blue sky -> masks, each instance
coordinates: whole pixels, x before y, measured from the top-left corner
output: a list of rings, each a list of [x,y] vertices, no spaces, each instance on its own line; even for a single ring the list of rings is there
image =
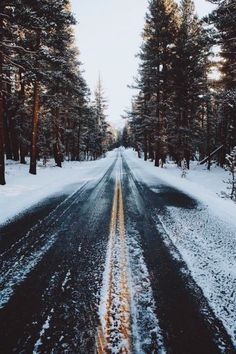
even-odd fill
[[[107,112],[109,121],[117,128],[121,128],[124,123],[120,116],[124,113],[125,108],[129,108],[132,95],[134,94],[133,90],[127,88],[127,85],[132,84],[137,73],[138,63],[138,59],[134,57],[138,53],[141,42],[141,34],[144,23],[144,18],[148,4],[148,0],[72,0],[72,9],[78,22],[76,29],[76,41],[81,53],[80,60],[83,62],[84,76],[92,92],[95,87],[100,72],[102,79],[104,88],[109,107]],[[204,0],[195,0],[196,9],[200,16],[204,15],[212,9],[212,5]]]

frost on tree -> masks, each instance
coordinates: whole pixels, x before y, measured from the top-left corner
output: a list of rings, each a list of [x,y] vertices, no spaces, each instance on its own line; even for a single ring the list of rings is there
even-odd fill
[[[230,177],[226,183],[228,184],[228,188],[230,192],[230,198],[235,201],[236,201],[236,146],[232,149],[231,153],[226,155],[226,161],[225,168],[229,173]]]

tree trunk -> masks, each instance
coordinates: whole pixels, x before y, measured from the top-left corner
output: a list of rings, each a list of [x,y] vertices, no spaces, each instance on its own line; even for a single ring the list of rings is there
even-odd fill
[[[235,197],[236,195],[236,184],[235,173],[233,169],[232,174],[232,184],[231,197],[232,201]]]
[[[81,126],[79,123],[78,136],[77,151],[77,161],[80,161],[80,147],[81,133]]]
[[[161,132],[160,131],[160,64],[158,64],[157,71],[157,78],[158,82],[156,94],[156,116],[155,133],[155,137],[154,137],[156,141],[155,144],[155,160],[154,165],[157,167],[159,167],[160,153],[160,140],[159,142]],[[158,46],[159,48],[159,43]]]
[[[2,97],[2,91],[0,94],[0,185],[4,185],[6,184],[5,179],[5,164],[4,147],[4,140],[3,121],[3,116]],[[1,90],[1,83],[0,85],[0,92]],[[0,80],[1,82],[1,78]]]
[[[211,115],[210,108],[210,103],[207,99],[206,115],[207,121],[207,130],[206,134],[207,142],[207,156],[209,156],[207,168],[210,172],[211,164],[211,157],[210,155],[211,151],[210,142],[211,138],[210,129],[210,113]]]
[[[1,44],[0,45],[0,185],[4,185],[6,184],[5,179],[5,165],[4,146],[4,118],[3,99],[3,58],[1,49]],[[0,17],[0,30],[2,29],[3,25],[3,21]],[[0,38],[0,43],[1,43],[1,39]]]
[[[30,168],[29,173],[36,175],[36,167],[37,151],[37,147],[36,149],[38,131],[39,115],[39,83],[37,78],[35,79],[34,88],[34,102],[33,113],[32,126],[31,145],[30,164]]]
[[[54,158],[56,165],[56,166],[61,168],[62,166],[62,162],[60,156],[59,150],[58,143],[55,143],[53,148],[54,154]]]
[[[60,136],[59,127],[59,123],[60,115],[59,108],[58,106],[55,110],[55,118],[54,127],[55,141],[56,139],[54,146],[53,151],[54,149],[54,157],[56,165],[61,168],[62,166],[62,155],[60,147]]]
[[[148,139],[148,148],[149,154],[148,158],[152,160],[153,163],[154,158],[154,154],[152,145],[150,136]]]
[[[66,159],[68,162],[70,159],[69,146],[68,137],[66,137],[65,149]]]
[[[190,151],[189,150],[185,150],[184,156],[186,160],[187,168],[189,171],[190,167]]]
[[[25,145],[26,145],[22,137],[22,132],[21,130],[20,144],[19,142],[20,158],[20,163],[22,164],[26,164],[25,156],[26,156],[27,149]],[[23,78],[23,73],[21,69],[20,69],[19,73],[20,83],[20,95],[22,107],[24,105],[25,99],[25,86]],[[21,113],[21,119],[23,124],[24,118],[25,120],[24,114],[25,113]]]
[[[36,73],[36,75],[34,85],[34,102],[33,111],[32,126],[31,143],[30,162],[30,166],[29,173],[36,175],[36,169],[37,165],[36,160],[38,155],[37,146],[38,131],[39,117],[39,81]],[[40,46],[40,35],[41,33],[39,29],[38,29],[36,33],[36,44],[35,48],[37,52],[38,51]],[[35,67],[38,67],[38,61],[36,58]]]
[[[148,145],[147,136],[145,133],[144,138],[144,161],[147,161],[148,155]]]
[[[10,131],[7,117],[6,113],[3,118],[4,118],[4,139],[5,145],[6,159],[12,159],[12,151],[10,138],[9,131],[9,129]],[[5,109],[2,110],[5,111]]]
[[[20,145],[20,163],[22,164],[26,164],[25,155],[26,157],[26,150],[22,143]]]
[[[72,139],[71,154],[71,161],[75,161],[76,160],[75,151],[75,140],[74,131],[72,134]]]
[[[155,161],[154,165],[157,167],[159,167],[160,154],[159,153],[159,148],[158,144],[159,146],[158,142],[156,145],[155,154]]]
[[[13,124],[13,136],[12,140],[13,156],[13,160],[15,161],[19,161],[20,157],[19,152],[19,144],[17,136],[15,133],[15,128]]]
[[[5,147],[6,159],[12,159],[13,155],[11,135],[11,128],[10,130],[11,124],[9,111],[8,109],[6,99],[6,95],[4,95],[3,98],[3,109],[4,115],[3,113],[4,125],[4,143]],[[11,96],[11,86],[10,81],[11,79],[10,74],[10,70],[7,74],[8,79],[6,84],[7,95]]]

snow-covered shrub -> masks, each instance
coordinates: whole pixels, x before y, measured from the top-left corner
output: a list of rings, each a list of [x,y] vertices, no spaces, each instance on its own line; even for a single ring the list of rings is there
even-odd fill
[[[182,178],[186,178],[188,169],[187,162],[185,158],[181,161],[181,176]]]
[[[228,180],[226,181],[225,181],[228,185],[227,189],[229,190],[229,195],[228,195],[231,199],[236,201],[236,146],[232,149],[231,153],[226,155],[226,161],[225,168],[229,173],[230,176]]]

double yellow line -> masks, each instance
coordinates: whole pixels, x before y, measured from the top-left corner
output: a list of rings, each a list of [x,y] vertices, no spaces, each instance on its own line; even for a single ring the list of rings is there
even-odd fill
[[[111,216],[109,240],[109,247],[111,247],[111,252],[108,275],[108,284],[106,298],[106,303],[104,323],[103,327],[99,327],[97,338],[97,354],[109,353],[111,352],[110,348],[111,340],[111,319],[113,315],[113,291],[114,283],[115,249],[116,242],[118,241],[120,245],[119,264],[118,263],[119,271],[119,309],[116,315],[119,319],[119,325],[118,332],[120,340],[120,353],[126,354],[131,353],[131,329],[130,306],[130,300],[129,285],[127,271],[127,258],[125,234],[124,207],[122,188],[119,176],[117,177],[115,187]]]

